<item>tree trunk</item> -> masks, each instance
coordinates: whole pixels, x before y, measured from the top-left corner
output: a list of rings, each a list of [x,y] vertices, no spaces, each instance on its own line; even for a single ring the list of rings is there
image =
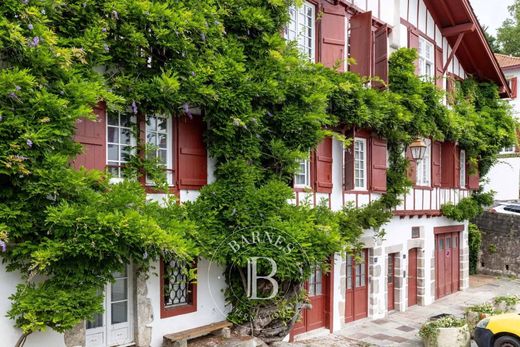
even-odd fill
[[[14,347],[23,347],[25,343],[27,338],[30,334],[31,333],[25,333],[21,335]]]

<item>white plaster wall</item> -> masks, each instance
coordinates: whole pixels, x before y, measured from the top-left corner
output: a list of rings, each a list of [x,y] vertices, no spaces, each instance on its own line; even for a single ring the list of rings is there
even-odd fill
[[[158,275],[159,263],[155,264],[156,268],[156,273],[150,275],[147,281],[148,291],[148,296],[151,302],[153,313],[153,320],[151,324],[152,330],[152,340],[151,347],[161,347],[164,335],[181,331],[225,320],[227,313],[223,292],[225,285],[225,280],[223,274],[223,268],[212,263],[204,259],[200,259],[198,263],[197,294],[197,311],[192,313],[161,319],[160,314],[160,279]]]
[[[6,272],[4,264],[0,264],[0,333],[1,339],[0,346],[10,347],[15,345],[17,340],[21,335],[21,331],[13,327],[14,322],[8,319],[5,315],[10,308],[11,304],[8,297],[15,292],[17,283],[20,283],[20,277],[18,273],[10,273]],[[49,330],[43,333],[36,333],[29,336],[25,345],[27,347],[40,347],[47,346],[58,347],[65,346],[63,335],[55,332],[49,329]]]
[[[517,158],[503,158],[499,159],[498,163],[494,165],[486,176],[486,183],[484,186],[485,191],[496,191],[495,200],[515,200],[520,199],[520,158],[516,157]]]
[[[512,108],[513,113],[516,118],[516,119],[520,119],[520,97],[518,97],[514,99],[510,99],[509,102]],[[520,82],[520,69],[516,69],[514,70],[508,70],[504,72],[506,79],[511,79],[509,78],[517,77]]]

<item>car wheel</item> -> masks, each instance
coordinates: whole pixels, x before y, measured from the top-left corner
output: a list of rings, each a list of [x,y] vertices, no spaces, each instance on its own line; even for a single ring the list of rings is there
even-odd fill
[[[502,336],[497,339],[496,339],[494,343],[494,347],[520,347],[520,341],[518,338],[511,336]]]

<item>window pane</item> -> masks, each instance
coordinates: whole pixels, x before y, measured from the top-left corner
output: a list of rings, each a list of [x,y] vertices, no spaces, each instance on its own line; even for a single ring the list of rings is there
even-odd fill
[[[165,134],[158,134],[158,147],[166,149],[167,147],[167,135]]]
[[[117,279],[111,286],[111,300],[114,301],[119,301],[128,299],[127,294],[127,279]]]
[[[130,145],[131,143],[131,131],[128,129],[121,129],[121,144],[125,144]]]
[[[86,325],[86,329],[91,329],[98,328],[103,326],[103,314],[96,314],[93,320],[89,321],[87,321]]]
[[[156,139],[156,135],[153,131],[153,133],[148,133],[147,136],[147,143],[155,146],[157,144]]]
[[[127,322],[128,318],[127,316],[128,312],[127,307],[127,301],[121,301],[123,302],[113,303],[111,305],[111,311],[112,309],[111,320],[112,324],[117,324]]]
[[[119,146],[115,145],[110,145],[109,143],[108,148],[108,160],[114,161],[118,161],[119,160],[119,156],[118,149],[119,151]]]
[[[173,261],[164,264],[164,302],[166,307],[171,306],[187,304],[191,303],[190,292],[190,282],[189,284],[187,273],[189,266],[182,262]]]
[[[133,116],[127,115],[122,114],[121,116],[120,114],[120,120],[121,124],[119,124],[123,127],[130,127],[135,123],[135,119]]]
[[[112,127],[108,127],[108,139],[107,137],[108,142],[114,143],[118,143],[119,141],[119,137],[118,128]]]
[[[118,114],[110,113],[108,115],[108,123],[109,125],[113,125],[118,126],[119,124]]]

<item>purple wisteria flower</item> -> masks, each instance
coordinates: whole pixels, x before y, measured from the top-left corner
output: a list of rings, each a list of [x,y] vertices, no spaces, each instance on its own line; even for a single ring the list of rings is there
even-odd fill
[[[15,85],[15,87],[16,91],[20,91],[21,89],[21,87],[17,85]]]
[[[3,116],[1,114],[0,117],[0,123],[3,119]]]
[[[28,24],[28,28],[29,30],[33,30],[34,28],[32,24]]]
[[[191,76],[195,77],[196,75],[196,73],[192,71],[191,74]]]
[[[131,106],[132,112],[135,114],[137,114],[138,110],[137,106],[134,100],[133,99]]]
[[[202,41],[206,41],[206,37],[205,33],[201,33],[201,37]]]
[[[7,250],[7,246],[5,242],[1,240],[0,241],[0,247],[3,253],[4,251],[4,254]]]
[[[30,148],[32,148],[33,144],[33,143],[29,138],[26,142],[27,146]]]
[[[184,103],[183,106],[183,110],[186,115],[191,119],[192,119],[192,115],[190,109],[190,105],[188,103]]]
[[[29,3],[29,0],[22,0],[22,3],[26,5]]]
[[[107,32],[107,29],[106,28],[102,28],[102,32]]]
[[[32,47],[37,47],[39,45],[40,39],[38,36],[36,36],[29,42],[29,46]]]
[[[117,11],[113,10],[112,13],[112,17],[116,20],[120,19],[119,18],[119,15]]]
[[[108,52],[109,52],[110,48],[107,44],[103,44],[105,45],[103,46],[105,51]]]
[[[12,92],[8,94],[8,96],[10,99],[18,101],[19,99],[16,93],[14,92]]]

